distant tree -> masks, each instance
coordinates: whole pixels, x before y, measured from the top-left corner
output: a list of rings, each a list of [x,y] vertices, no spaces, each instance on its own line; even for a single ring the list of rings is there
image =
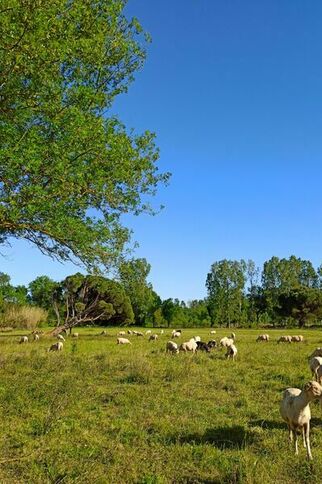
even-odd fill
[[[320,289],[301,286],[280,293],[278,297],[278,303],[276,310],[281,317],[292,318],[298,322],[299,327],[302,327],[310,321],[315,321],[322,318],[322,293]]]
[[[236,323],[241,318],[244,286],[246,281],[245,271],[246,269],[244,260],[238,261],[224,259],[211,265],[211,269],[207,276],[206,285],[208,293],[208,305],[212,321],[212,324],[224,324],[229,327],[232,323]]]
[[[86,323],[121,325],[125,325],[133,323],[134,316],[130,301],[123,288],[119,283],[105,278],[101,276],[86,276],[79,273],[68,277],[62,282],[62,297],[65,303],[65,320],[64,327],[69,328]]]
[[[204,300],[193,300],[188,302],[187,308],[188,316],[192,326],[202,327],[206,327],[211,325],[211,320],[208,309],[207,302]]]
[[[154,312],[160,305],[158,297],[154,291],[151,284],[147,282],[147,278],[150,272],[151,266],[144,258],[140,258],[122,262],[119,266],[118,271],[118,279],[124,288],[130,299],[134,314],[136,324],[143,326],[148,322],[152,321]]]
[[[31,300],[33,304],[42,308],[48,310],[52,307],[54,294],[57,287],[58,283],[51,279],[47,276],[43,275],[38,277],[29,284],[29,288]]]
[[[123,12],[126,2],[122,0],[96,1],[73,0],[37,1],[2,0],[1,5],[0,28],[0,63],[1,81],[0,118],[1,132],[0,163],[0,243],[14,237],[32,242],[44,253],[63,261],[67,260],[80,261],[90,270],[101,266],[109,268],[118,258],[131,233],[121,223],[121,215],[129,213],[153,212],[147,201],[148,195],[154,195],[159,184],[168,181],[169,175],[157,172],[158,151],[154,143],[154,135],[146,130],[141,136],[128,129],[114,116],[107,116],[117,95],[126,92],[135,72],[142,67],[146,54],[146,38],[137,19],[128,20]]]

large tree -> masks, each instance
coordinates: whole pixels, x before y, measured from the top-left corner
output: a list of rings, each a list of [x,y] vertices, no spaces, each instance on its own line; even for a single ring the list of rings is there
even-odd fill
[[[46,1],[3,0],[1,4],[0,27],[0,138],[0,241],[4,242],[13,237],[26,239],[36,244],[41,251],[59,259],[80,261],[90,269],[101,265],[110,266],[122,251],[130,233],[119,221],[122,214],[152,211],[145,196],[154,194],[159,183],[167,180],[169,174],[159,174],[157,168],[158,151],[154,144],[154,135],[149,132],[138,135],[128,131],[117,118],[107,116],[116,96],[126,91],[135,71],[141,67],[145,58],[145,36],[137,19],[128,20],[124,15],[125,0],[64,0]]]

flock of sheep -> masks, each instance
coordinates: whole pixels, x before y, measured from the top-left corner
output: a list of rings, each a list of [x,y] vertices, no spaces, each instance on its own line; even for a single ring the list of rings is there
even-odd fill
[[[311,417],[310,402],[319,398],[322,408],[322,348],[317,348],[309,357],[309,366],[314,379],[305,384],[303,389],[295,388],[288,388],[284,391],[282,399],[280,403],[280,414],[287,424],[289,432],[289,440],[295,444],[295,454],[298,455],[298,441],[297,432],[301,431],[303,435],[303,442],[306,449],[308,459],[312,461],[312,456],[310,444],[310,421]],[[180,352],[191,352],[204,351],[208,353],[217,345],[216,340],[212,339],[207,343],[202,341],[200,337],[196,336],[178,345],[173,339],[182,338],[182,330],[173,330],[171,334],[172,339],[167,341],[165,349],[167,353],[176,354]],[[127,335],[141,337],[148,336],[148,341],[157,341],[160,335],[164,334],[163,330],[158,334],[148,330],[145,333],[129,329],[127,333],[124,331],[120,331],[117,336],[117,345],[131,344],[130,339],[123,337]],[[233,332],[229,337],[223,337],[219,342],[219,346],[226,349],[226,358],[234,360],[237,354],[237,348],[235,344],[236,336]],[[302,335],[292,336],[287,335],[279,337],[276,343],[282,343],[303,342],[304,339]],[[55,337],[59,340],[49,347],[47,351],[62,351],[65,340],[64,336],[60,333]],[[260,342],[270,342],[269,334],[260,334],[255,341]],[[21,336],[19,343],[27,343],[29,340],[29,336]],[[40,332],[36,331],[31,336],[34,341],[38,341]],[[79,338],[79,333],[73,333],[72,338]],[[107,334],[105,330],[99,334],[105,337]],[[215,329],[209,333],[216,334]]]

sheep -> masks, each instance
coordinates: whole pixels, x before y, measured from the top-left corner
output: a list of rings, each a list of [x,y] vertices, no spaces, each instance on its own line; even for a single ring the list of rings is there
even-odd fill
[[[79,337],[79,333],[77,332],[75,333],[73,333],[72,336],[74,338],[78,338]]]
[[[181,332],[177,331],[179,332],[176,331],[174,332],[172,332],[172,336],[173,338],[177,338],[181,337]]]
[[[156,334],[151,334],[149,338],[149,341],[156,341],[158,339],[158,335]]]
[[[167,342],[166,347],[166,352],[174,353],[178,353],[179,352],[178,345],[174,342],[170,340],[170,341]]]
[[[258,336],[256,340],[256,342],[263,341],[269,342],[269,335],[267,334],[262,334]]]
[[[292,337],[288,335],[289,336],[282,336],[278,339],[277,343],[284,342],[291,343],[292,341]]]
[[[163,335],[164,334],[164,330],[162,329],[161,328],[160,334]]]
[[[197,350],[204,351],[209,353],[211,348],[209,347],[207,343],[200,341],[195,342],[197,343]]]
[[[196,336],[193,338],[197,343],[199,341],[200,343],[201,339],[200,336]]]
[[[216,330],[212,330],[211,329],[210,334],[216,334]]]
[[[312,375],[317,381],[317,372],[318,368],[322,365],[322,357],[314,357],[309,360],[309,366],[312,373]]]
[[[322,349],[321,347],[317,347],[313,352],[308,358],[309,360],[314,357],[318,357],[316,356],[322,357]]]
[[[148,330],[144,333],[147,335],[151,334],[153,332],[150,330]]]
[[[35,342],[36,341],[40,341],[38,340],[40,339],[38,334],[36,333],[35,333],[33,338]]]
[[[63,343],[60,341],[57,342],[51,345],[49,349],[48,348],[48,352],[51,351],[61,351],[63,348]]]
[[[180,330],[173,330],[171,334],[172,337],[177,337],[181,336],[182,331]],[[178,332],[179,336],[175,336]]]
[[[117,340],[117,344],[131,344],[131,342],[126,338],[118,337]]]
[[[302,430],[304,447],[306,447],[307,455],[308,460],[312,460],[309,435],[311,414],[309,403],[313,400],[322,397],[322,388],[320,384],[314,381],[310,381],[305,384],[303,390],[296,388],[287,388],[283,393],[283,397],[280,404],[280,412],[282,417],[286,422],[288,426],[290,442],[295,441],[295,454],[298,455],[298,448],[297,429]]]
[[[144,334],[141,332],[136,332],[136,336],[142,336],[143,338]]]
[[[63,341],[65,342],[65,338],[60,334],[58,334],[57,337],[58,340]]]
[[[118,334],[118,336],[122,336],[126,335],[126,332],[124,331],[120,331]]]
[[[132,330],[128,330],[127,332],[130,336],[131,334],[132,336],[133,332]]]
[[[234,360],[237,354],[237,349],[235,345],[233,344],[231,344],[231,345],[227,347],[226,356],[227,360],[228,359],[232,358],[230,359]]]
[[[104,330],[99,334],[102,336],[106,336],[107,335],[107,331],[105,330]]]
[[[20,341],[19,339],[19,344],[27,343],[29,341],[28,336],[21,336]]]
[[[292,342],[302,342],[304,338],[303,337],[302,335],[294,335],[296,336],[292,336]]]
[[[220,340],[220,346],[223,347],[228,347],[232,345],[233,343],[234,345],[234,340],[231,338],[225,337]]]
[[[194,353],[195,353],[197,349],[197,344],[196,342],[193,338],[187,342],[182,343],[179,348],[179,351],[181,351],[185,352],[190,351]]]
[[[207,344],[209,348],[212,348],[217,346],[217,342],[214,340],[210,340]]]

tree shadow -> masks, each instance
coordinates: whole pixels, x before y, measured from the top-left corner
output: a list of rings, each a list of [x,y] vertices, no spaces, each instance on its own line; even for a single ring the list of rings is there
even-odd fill
[[[228,449],[240,449],[244,448],[248,445],[252,444],[253,440],[253,436],[252,433],[246,430],[241,426],[235,426],[231,427],[219,427],[206,429],[206,430],[203,434],[199,433],[195,433],[175,436],[171,436],[166,440],[170,443],[181,444],[192,444],[199,445],[208,443],[221,450]]]

